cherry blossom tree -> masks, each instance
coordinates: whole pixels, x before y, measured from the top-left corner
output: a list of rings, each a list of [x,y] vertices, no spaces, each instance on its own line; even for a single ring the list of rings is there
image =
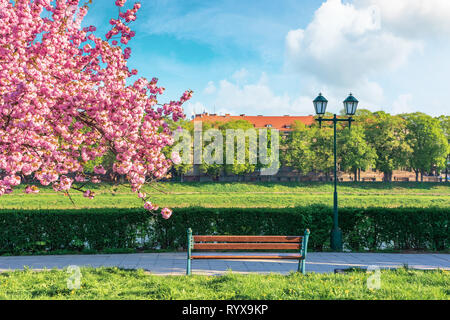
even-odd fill
[[[103,39],[95,35],[96,28],[92,26],[82,28],[81,23],[88,11],[88,4],[81,4],[79,0],[15,0],[0,0],[0,195],[11,193],[14,187],[24,182],[22,177],[29,176],[39,181],[41,185],[52,185],[54,190],[70,195],[71,190],[81,191],[88,198],[94,198],[94,192],[86,189],[86,182],[99,183],[106,170],[101,166],[96,166],[92,175],[83,171],[83,164],[111,152],[114,156],[113,171],[126,177],[132,189],[143,200],[145,208],[155,214],[159,208],[150,202],[146,194],[140,191],[143,185],[165,177],[174,161],[164,156],[163,149],[173,143],[172,133],[168,124],[168,119],[175,121],[184,117],[182,104],[192,97],[192,91],[186,91],[178,101],[160,104],[158,100],[165,90],[157,85],[158,79],[139,78],[131,84],[131,77],[139,73],[134,69],[130,70],[126,63],[132,52],[126,45],[135,34],[128,25],[134,21],[141,5],[137,3],[125,11],[126,0],[118,0],[114,3],[119,9],[118,17],[109,21],[111,28]],[[28,193],[39,193],[38,187],[29,184],[24,190]],[[166,219],[170,217],[171,209],[163,208],[160,213]]]

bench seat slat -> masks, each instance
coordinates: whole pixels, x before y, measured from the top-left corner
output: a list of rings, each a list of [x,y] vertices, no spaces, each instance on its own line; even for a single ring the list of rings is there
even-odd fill
[[[281,250],[298,249],[302,248],[300,243],[194,243],[193,250],[269,250],[273,249],[273,250],[277,249]]]
[[[302,258],[303,257],[299,254],[292,254],[288,255],[192,255],[191,258],[194,259],[247,259],[293,259],[297,260]]]
[[[198,235],[193,236],[194,242],[253,242],[282,242],[297,243],[301,243],[303,239],[303,236],[211,236]]]

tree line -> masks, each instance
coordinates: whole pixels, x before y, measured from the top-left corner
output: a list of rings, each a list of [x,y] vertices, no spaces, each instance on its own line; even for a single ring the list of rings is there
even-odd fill
[[[394,170],[411,170],[415,172],[417,181],[423,181],[423,175],[438,174],[446,170],[450,151],[450,116],[432,117],[423,113],[413,113],[397,115],[391,115],[382,111],[377,112],[361,109],[356,114],[350,131],[347,124],[338,123],[337,138],[338,146],[337,150],[339,171],[350,173],[354,175],[354,181],[358,181],[358,172],[371,168],[383,173],[385,181],[392,181],[392,174]],[[333,171],[334,164],[333,153],[333,130],[332,125],[322,124],[322,129],[316,124],[309,127],[297,122],[292,133],[285,138],[284,144],[287,148],[283,154],[283,164],[296,168],[302,173],[317,172],[329,173]]]
[[[360,172],[371,168],[383,173],[384,181],[392,181],[393,170],[404,170],[416,172],[416,181],[423,181],[423,175],[435,175],[445,172],[447,168],[447,163],[450,159],[450,116],[433,117],[423,113],[412,113],[397,115],[391,115],[383,111],[373,112],[365,109],[361,109],[356,112],[350,131],[346,122],[339,122],[337,126],[337,156],[338,170],[352,175],[355,181],[359,181]],[[280,134],[280,166],[291,167],[303,174],[314,173],[321,173],[328,177],[332,175],[334,167],[333,144],[334,136],[332,124],[323,122],[321,129],[317,123],[308,126],[300,122],[295,122],[292,126],[292,131],[286,134]],[[264,165],[257,163],[251,163],[247,157],[244,164],[236,162],[232,164],[226,163],[225,159],[219,163],[208,164],[204,162],[198,166],[200,172],[217,181],[222,174],[243,176],[261,169]],[[227,122],[202,122],[203,133],[213,129],[220,130],[225,138],[226,129],[240,129],[244,131],[254,128],[252,124],[244,119]],[[172,176],[179,176],[186,175],[193,167],[193,163],[181,163],[173,166],[171,172]],[[194,137],[194,125],[192,121],[184,120],[170,123],[173,131],[180,127],[187,131]],[[86,165],[92,167],[101,163],[107,170],[113,162],[110,156],[106,156]],[[203,151],[210,149],[212,141],[202,143]],[[172,148],[166,148],[165,152],[169,158]],[[251,142],[247,137],[246,146],[247,152]],[[324,117],[333,117],[330,113]],[[270,153],[270,135],[268,147]]]
[[[391,115],[382,111],[374,112],[364,109],[359,109],[356,114],[350,131],[346,123],[338,123],[337,132],[337,156],[339,171],[349,173],[354,176],[354,181],[358,181],[360,172],[371,168],[383,173],[385,181],[392,181],[392,171],[401,169],[415,172],[417,181],[422,181],[424,175],[438,174],[446,170],[450,152],[450,116],[432,117],[423,113],[412,113],[397,115]],[[295,168],[304,175],[312,172],[330,175],[334,168],[333,145],[333,129],[332,124],[322,123],[321,129],[317,123],[307,126],[300,122],[295,122],[292,127],[292,131],[285,135],[280,135],[280,161],[281,165]],[[201,172],[216,180],[223,173],[229,174],[243,175],[252,173],[261,166],[247,162],[243,164],[201,164],[199,168]],[[252,129],[253,125],[244,119],[225,123],[218,122],[214,123],[203,122],[203,131],[214,128],[224,132],[228,129]],[[192,164],[182,164],[174,167],[173,172],[176,176],[185,174],[192,169]],[[188,130],[193,132],[193,122],[184,121],[177,124]],[[331,113],[324,116],[331,117]]]

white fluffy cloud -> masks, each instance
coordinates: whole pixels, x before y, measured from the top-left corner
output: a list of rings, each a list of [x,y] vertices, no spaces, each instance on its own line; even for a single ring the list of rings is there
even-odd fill
[[[227,79],[219,81],[213,99],[206,104],[208,112],[225,113],[255,115],[278,115],[282,114],[299,115],[312,114],[313,108],[310,96],[303,96],[293,99],[286,93],[277,93],[271,85],[271,79],[263,72],[256,83],[244,84],[240,83],[241,78],[237,79],[233,76],[234,81]],[[205,103],[197,103],[196,109],[201,106],[205,105]],[[211,83],[207,86],[212,86],[216,87],[216,85]]]
[[[217,89],[216,88],[213,81],[209,81],[207,86],[203,91],[204,93],[208,95],[213,94],[215,93]]]
[[[346,98],[349,92],[343,91],[332,86],[323,85],[313,79],[305,81],[310,83],[296,94],[289,93],[277,90],[274,84],[279,78],[262,73],[257,81],[253,83],[243,82],[241,77],[235,77],[238,71],[226,79],[221,80],[216,83],[210,81],[203,90],[204,93],[209,92],[211,93],[202,97],[204,98],[194,103],[189,103],[187,108],[189,116],[195,108],[196,114],[205,111],[212,113],[217,113],[221,114],[230,113],[235,115],[244,113],[248,115],[309,115],[314,113],[314,110],[312,101],[320,91],[326,92],[326,98],[330,101],[328,111],[338,113],[343,107],[342,101]],[[373,105],[379,105],[385,96],[383,90],[377,83],[366,80],[362,80],[355,88],[358,93],[357,97],[365,107]],[[283,79],[282,82],[290,81],[287,79]]]
[[[444,35],[450,35],[450,1],[446,0],[356,0],[354,4],[358,7],[363,7],[372,6],[378,9],[383,26],[389,30],[404,37],[413,38],[433,37]]]
[[[346,86],[350,85],[382,69],[393,69],[403,64],[411,52],[420,45],[418,42],[400,37],[383,28],[380,13],[375,5],[358,8],[351,4],[344,4],[339,0],[328,0],[316,11],[313,21],[304,29],[291,30],[286,37],[286,43],[288,63],[298,70],[309,72],[331,84]]]
[[[225,108],[235,110],[235,112],[240,110],[242,114],[244,109],[246,114],[259,114],[272,115],[277,114],[281,106],[285,108],[291,104],[290,98],[286,95],[279,96],[274,94],[268,83],[267,75],[263,74],[258,82],[254,84],[248,84],[241,86],[239,84],[233,83],[227,80],[220,80],[219,87],[215,103],[220,108]]]
[[[412,108],[413,98],[412,94],[402,94],[393,102],[392,109],[392,113],[397,114],[408,113],[413,112],[415,111],[413,107]]]
[[[248,76],[249,76],[249,72],[245,68],[241,68],[241,69],[235,72],[232,76],[232,77],[236,82],[241,83],[245,82],[246,81]]]
[[[327,0],[317,9],[311,22],[304,28],[289,31],[286,36],[286,70],[316,79],[319,87],[327,87],[332,95],[343,90],[352,90],[363,98],[363,108],[371,105],[374,110],[387,106],[386,112],[399,113],[411,111],[412,96],[409,92],[401,95],[391,93],[388,101],[384,100],[386,90],[393,90],[386,86],[386,80],[398,72],[408,72],[420,67],[420,60],[432,59],[428,54],[430,50],[441,50],[443,41],[447,41],[450,31],[450,0],[355,0],[350,3],[345,3],[341,0]],[[415,64],[411,64],[413,54]],[[408,90],[415,90],[412,85]],[[414,85],[411,78],[409,84]]]

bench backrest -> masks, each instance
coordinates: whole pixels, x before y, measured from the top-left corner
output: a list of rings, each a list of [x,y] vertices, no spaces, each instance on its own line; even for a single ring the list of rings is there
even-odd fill
[[[189,228],[187,232],[188,238],[188,258],[191,258],[191,250],[298,250],[303,257],[306,257],[308,241],[310,232],[307,228],[305,231],[304,236],[237,236],[217,235],[213,236],[203,235],[192,235],[192,230]]]
[[[195,235],[192,240],[192,249],[197,250],[298,250],[302,248],[303,236],[211,236]]]

